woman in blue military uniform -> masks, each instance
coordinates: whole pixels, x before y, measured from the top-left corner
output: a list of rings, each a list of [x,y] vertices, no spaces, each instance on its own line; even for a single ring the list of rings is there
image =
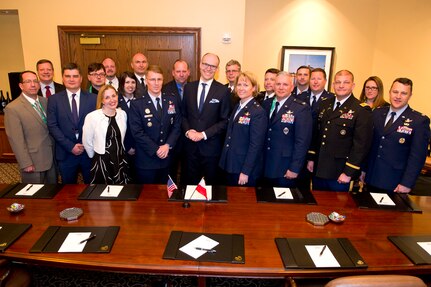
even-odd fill
[[[256,186],[256,180],[260,177],[262,170],[262,152],[267,125],[267,118],[266,113],[254,97],[258,94],[258,88],[256,78],[250,72],[241,72],[235,80],[235,92],[241,100],[234,108],[230,117],[225,140],[219,165],[227,174],[227,185],[232,186],[240,185],[251,186]]]

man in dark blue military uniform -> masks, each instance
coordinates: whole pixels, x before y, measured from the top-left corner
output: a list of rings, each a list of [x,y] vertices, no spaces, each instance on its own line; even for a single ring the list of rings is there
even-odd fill
[[[174,96],[166,95],[161,93],[163,82],[163,73],[160,67],[155,65],[150,65],[146,71],[145,78],[148,90],[144,92],[144,96],[137,99],[131,102],[131,109],[129,113],[130,126],[136,145],[136,153],[135,170],[138,183],[151,184],[163,184],[167,182],[170,159],[170,151],[174,146],[177,141],[181,131],[181,114],[177,100]]]
[[[264,168],[264,176],[266,184],[271,186],[286,187],[290,187],[295,186],[295,181],[304,164],[308,148],[311,140],[312,124],[312,119],[309,106],[305,103],[298,100],[291,95],[293,88],[293,81],[289,73],[283,71],[277,75],[275,85],[275,101],[274,109],[272,103],[273,99],[264,100],[263,107],[267,111],[269,118],[267,137],[264,152],[265,163]]]
[[[307,165],[309,172],[314,172],[313,185],[313,190],[323,190],[348,191],[351,180],[359,177],[360,173],[360,168],[368,153],[371,143],[373,126],[372,125],[371,109],[367,106],[362,104],[353,96],[352,92],[355,86],[353,74],[350,71],[342,70],[336,73],[333,85],[336,97],[332,100],[323,101],[318,110],[318,116],[317,123],[314,127],[312,144],[309,153],[311,157]]]
[[[398,78],[393,82],[389,92],[390,100],[390,107],[381,107],[373,110],[374,133],[372,147],[368,159],[365,181],[368,186],[395,192],[406,193],[410,192],[416,181],[425,162],[430,134],[430,119],[426,116],[410,108],[408,102],[412,95],[412,80],[405,78]]]

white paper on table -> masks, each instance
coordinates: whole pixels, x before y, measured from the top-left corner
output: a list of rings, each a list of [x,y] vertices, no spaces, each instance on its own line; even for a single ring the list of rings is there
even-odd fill
[[[394,206],[396,205],[389,196],[388,194],[382,193],[376,193],[370,192],[370,194],[373,198],[375,202],[379,205],[385,205]]]
[[[80,242],[90,237],[91,236],[91,232],[70,232],[65,239],[58,251],[59,252],[82,252],[85,246],[88,241],[81,243]]]
[[[431,254],[431,242],[417,242],[417,244],[423,248],[430,256]]]
[[[325,246],[326,245],[304,245],[307,250],[316,267],[340,267],[340,265],[332,253],[330,249],[327,245],[321,256],[320,254]]]
[[[185,200],[208,200],[208,201],[212,199],[212,186],[208,186],[207,184],[206,189],[207,199],[202,194],[195,190],[197,186],[198,185],[187,185],[186,190],[186,192],[184,198]],[[191,199],[191,197],[193,193],[193,197]]]
[[[119,185],[107,185],[107,186],[100,195],[100,197],[118,197],[118,196],[124,187],[125,186]]]
[[[196,259],[203,255],[204,254],[208,252],[204,250],[198,250],[197,248],[207,249],[210,250],[212,249],[220,243],[204,235],[199,236],[199,237],[180,248],[179,250],[183,252]]]
[[[290,188],[285,188],[273,187],[274,192],[276,200],[277,199],[293,199],[293,196],[291,191]]]
[[[38,191],[45,185],[42,184],[28,184],[18,192],[14,195],[27,196],[31,196],[35,194]]]

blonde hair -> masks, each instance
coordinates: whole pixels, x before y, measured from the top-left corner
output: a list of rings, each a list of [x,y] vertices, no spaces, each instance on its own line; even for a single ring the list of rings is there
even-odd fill
[[[98,109],[102,108],[103,104],[103,99],[105,91],[111,89],[114,91],[117,96],[118,96],[117,90],[111,85],[107,84],[108,85],[103,85],[100,89],[97,96],[96,109]]]
[[[244,71],[246,72],[241,72],[236,78],[234,84],[235,88],[235,92],[236,92],[236,88],[239,78],[243,77],[244,78],[248,79],[252,85],[253,89],[254,87],[253,93],[253,97],[255,97],[258,93],[259,88],[258,85],[257,80],[254,74],[250,72]]]

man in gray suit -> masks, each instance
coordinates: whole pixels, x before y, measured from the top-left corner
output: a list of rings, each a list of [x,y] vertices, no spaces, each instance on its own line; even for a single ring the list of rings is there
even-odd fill
[[[38,96],[38,91],[40,87],[39,81],[35,72],[31,71],[25,71],[20,74],[20,81],[19,86],[22,91],[21,95],[15,100],[5,107],[5,130],[12,148],[21,170],[22,183],[57,183],[55,167],[53,157],[53,141],[49,134],[46,122],[46,116],[47,102],[46,98]]]

